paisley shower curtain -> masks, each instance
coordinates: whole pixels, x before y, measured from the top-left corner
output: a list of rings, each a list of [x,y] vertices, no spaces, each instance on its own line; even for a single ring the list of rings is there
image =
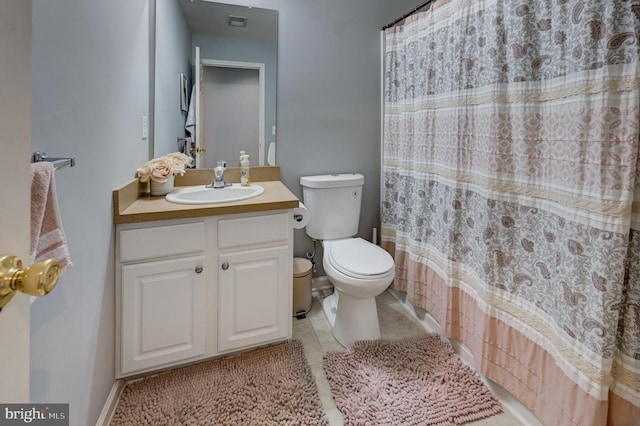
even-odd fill
[[[479,371],[511,392],[546,425],[640,425],[640,161],[639,157],[640,95],[640,0],[439,0],[428,10],[385,32],[383,180],[381,244],[396,258],[397,275],[394,285],[414,305],[430,312],[450,338],[461,340],[473,354]]]

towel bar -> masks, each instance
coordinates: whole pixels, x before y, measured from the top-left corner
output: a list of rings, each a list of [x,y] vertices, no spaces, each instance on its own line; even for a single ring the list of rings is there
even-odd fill
[[[49,157],[46,152],[40,151],[36,151],[33,156],[33,162],[39,162],[43,161],[52,162],[54,165],[55,170],[57,170],[66,167],[75,167],[75,158],[69,157]]]

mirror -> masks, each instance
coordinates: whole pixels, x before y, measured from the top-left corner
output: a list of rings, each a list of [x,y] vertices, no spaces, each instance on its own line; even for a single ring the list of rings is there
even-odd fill
[[[152,155],[158,157],[170,152],[183,151],[186,137],[192,136],[194,150],[197,146],[198,167],[213,167],[218,160],[225,160],[229,167],[237,166],[239,150],[243,150],[250,154],[251,166],[276,164],[275,156],[276,128],[277,26],[278,11],[273,10],[220,3],[204,0],[162,0],[155,2],[155,54],[154,69]],[[200,94],[191,95],[199,74]],[[200,123],[190,134],[185,125]],[[200,68],[196,68],[195,50],[199,50]]]

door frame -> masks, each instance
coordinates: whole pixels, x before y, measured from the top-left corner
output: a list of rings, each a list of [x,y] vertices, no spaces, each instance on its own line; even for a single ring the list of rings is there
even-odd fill
[[[259,130],[258,135],[259,151],[259,166],[265,166],[265,128],[265,70],[266,68],[264,63],[258,63],[234,61],[230,61],[207,59],[201,59],[200,63],[204,67],[232,68],[237,69],[244,69],[257,70],[259,77],[259,103],[258,126]]]

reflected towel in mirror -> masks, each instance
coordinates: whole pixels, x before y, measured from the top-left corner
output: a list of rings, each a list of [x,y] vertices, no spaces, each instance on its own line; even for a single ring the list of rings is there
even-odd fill
[[[194,109],[195,109],[194,101],[195,89],[195,84],[192,89],[189,101],[188,113],[187,114],[185,126],[186,131],[192,136],[194,136],[195,124],[195,113]]]

